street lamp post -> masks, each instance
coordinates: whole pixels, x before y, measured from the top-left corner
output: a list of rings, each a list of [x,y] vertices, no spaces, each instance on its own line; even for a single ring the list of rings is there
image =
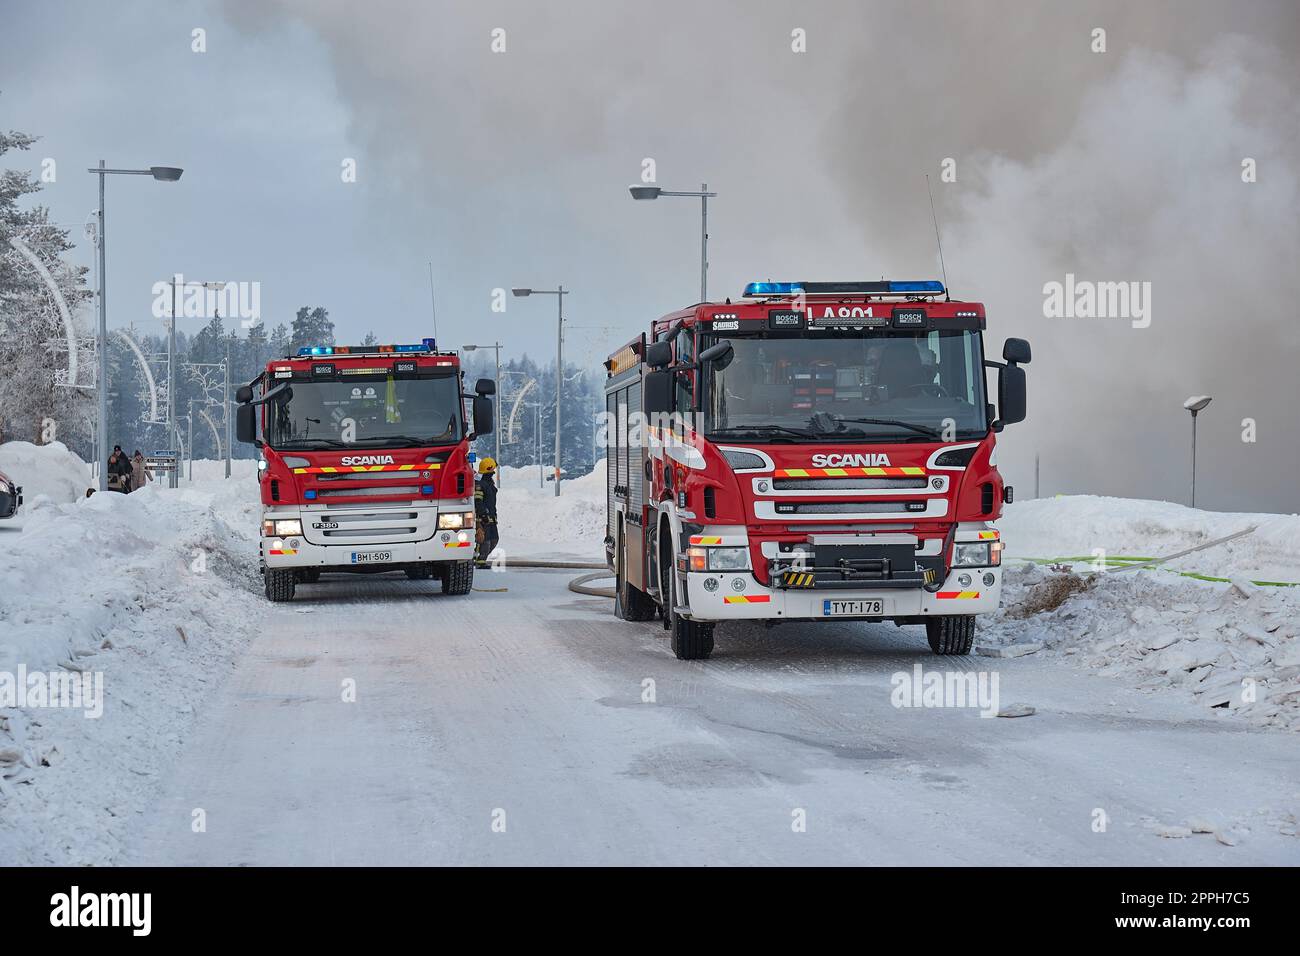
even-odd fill
[[[501,344],[498,342],[492,345],[479,345],[469,344],[462,347],[466,353],[480,349],[493,349],[495,354],[496,377],[494,381],[498,388],[501,376],[500,359]],[[495,456],[497,463],[498,482],[501,481],[500,427],[494,427],[494,438]]]
[[[97,231],[98,287],[97,383],[98,417],[96,433],[98,477],[98,489],[103,492],[107,486],[107,381],[108,377],[107,358],[106,287],[105,268],[106,263],[105,240],[105,176],[110,175],[148,175],[159,181],[172,182],[179,180],[183,172],[182,168],[155,166],[144,169],[107,169],[102,158],[97,167],[86,170],[99,176],[98,188],[99,196]]]
[[[535,294],[553,294],[557,296],[558,308],[557,335],[556,400],[555,407],[555,456],[554,467],[555,497],[560,496],[561,474],[561,395],[563,379],[562,349],[563,343],[563,296],[571,293],[563,289],[562,285],[555,290],[524,288],[512,288],[512,294],[517,297],[525,297]]]
[[[707,183],[702,183],[701,191],[669,191],[653,185],[634,185],[629,187],[630,195],[636,200],[655,200],[662,196],[697,198],[701,199],[701,253],[700,276],[700,302],[707,301],[707,271],[708,267],[707,248],[707,200],[712,197],[716,197],[718,193],[708,191]]]
[[[1191,412],[1192,420],[1192,447],[1191,470],[1191,507],[1195,508],[1196,464],[1196,423],[1198,413],[1212,402],[1212,396],[1192,396],[1185,401],[1183,407]]]
[[[179,434],[175,402],[175,387],[176,324],[179,312],[177,275],[173,274],[171,281],[172,291],[172,312],[169,326],[167,359],[168,377],[168,413],[170,450],[175,451],[179,438]],[[224,280],[212,282],[186,282],[185,285],[197,285],[206,290],[221,290],[225,284]],[[179,479],[178,468],[172,470],[169,481],[169,487],[177,489]]]

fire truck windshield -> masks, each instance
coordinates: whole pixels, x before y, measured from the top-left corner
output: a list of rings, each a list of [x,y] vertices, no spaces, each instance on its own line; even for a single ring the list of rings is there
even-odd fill
[[[266,443],[274,449],[330,449],[344,447],[401,447],[454,444],[462,438],[462,408],[457,376],[448,374],[429,378],[396,378],[382,373],[312,381],[292,381],[280,395],[267,403]]]
[[[701,343],[701,350],[716,341],[730,341],[734,350],[731,360],[704,371],[704,434],[742,439],[803,442],[822,441],[831,433],[837,441],[961,440],[982,437],[987,430],[982,348],[977,331],[820,331],[792,333],[771,332],[710,338]]]

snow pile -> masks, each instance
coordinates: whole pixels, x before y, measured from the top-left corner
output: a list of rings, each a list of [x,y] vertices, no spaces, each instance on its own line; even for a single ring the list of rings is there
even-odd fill
[[[540,489],[537,467],[502,468],[498,499],[498,517],[502,548],[510,555],[546,556],[598,562],[604,561],[603,541],[606,529],[607,472],[603,459],[590,474],[562,481],[560,498],[555,496],[553,483],[548,481]]]
[[[72,502],[83,497],[91,482],[90,466],[60,442],[38,445],[23,441],[13,441],[0,444],[0,471],[24,489],[25,507],[20,514],[36,503],[34,499],[43,494],[56,503]]]
[[[1026,642],[1043,643],[1044,653],[1068,656],[1084,666],[1144,689],[1173,689],[1192,696],[1213,714],[1231,712],[1261,724],[1300,731],[1300,587],[1256,586],[1250,580],[1300,582],[1300,520],[1296,516],[1210,513],[1164,502],[1077,496],[1017,503],[1009,508],[1000,524],[1010,557],[1001,611],[981,621],[977,644],[993,648]],[[1109,556],[1156,557],[1195,546],[1253,526],[1256,532],[1150,569],[1114,570],[1095,575],[1088,561],[1068,561],[1054,568],[1014,562],[1014,556],[1087,558],[1099,547]],[[1188,572],[1227,578],[1233,583],[1210,582],[1188,577]]]
[[[132,811],[146,804],[163,771],[174,761],[201,699],[221,682],[248,636],[275,613],[261,601],[256,555],[258,496],[255,482],[248,476],[170,491],[155,484],[131,495],[105,493],[63,504],[49,502],[29,514],[20,531],[6,536],[6,582],[0,594],[0,673],[102,674],[103,716],[92,720],[79,708],[40,706],[0,708],[0,859],[8,863],[104,863],[116,857],[123,825]]]
[[[1226,578],[1300,582],[1300,516],[1250,513],[1223,513],[1202,511],[1168,502],[1093,496],[1064,496],[1018,502],[1007,507],[999,523],[1010,556],[1039,558],[1084,557],[1091,561],[1094,549],[1104,549],[1108,557],[1154,557],[1175,553],[1255,526],[1254,533],[1161,566]]]

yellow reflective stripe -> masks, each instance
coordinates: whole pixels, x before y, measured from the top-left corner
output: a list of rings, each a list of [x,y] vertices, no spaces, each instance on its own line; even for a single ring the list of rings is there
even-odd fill
[[[911,466],[901,468],[902,473],[906,475],[922,475],[925,473],[923,468]]]

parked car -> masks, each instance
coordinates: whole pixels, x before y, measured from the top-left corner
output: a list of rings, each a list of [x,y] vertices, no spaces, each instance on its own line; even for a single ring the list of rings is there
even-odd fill
[[[0,519],[9,518],[15,516],[19,507],[23,501],[22,488],[5,474],[0,471]]]

